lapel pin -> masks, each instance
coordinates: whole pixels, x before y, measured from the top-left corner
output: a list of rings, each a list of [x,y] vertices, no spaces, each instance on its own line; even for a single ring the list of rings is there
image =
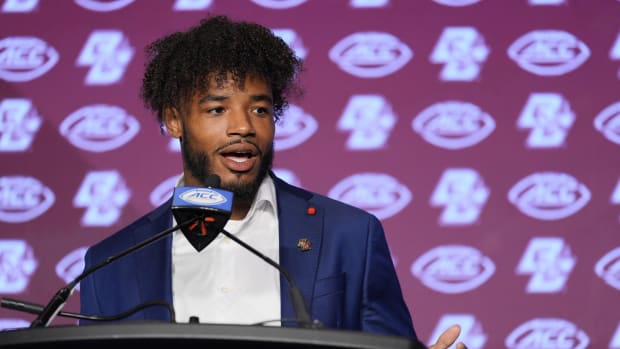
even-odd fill
[[[310,215],[315,215],[316,213],[316,208],[311,206],[307,208],[307,214]]]
[[[302,251],[308,251],[311,249],[312,245],[310,240],[305,238],[301,238],[303,239],[299,239],[297,243],[297,247]]]

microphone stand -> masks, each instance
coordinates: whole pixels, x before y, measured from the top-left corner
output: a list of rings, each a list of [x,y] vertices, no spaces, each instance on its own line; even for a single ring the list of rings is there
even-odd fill
[[[292,303],[296,317],[299,322],[300,327],[307,328],[319,328],[321,327],[320,323],[312,321],[306,304],[300,289],[297,287],[289,273],[277,263],[251,246],[224,229],[223,228],[220,232],[242,246],[274,267],[279,270],[288,282]]]
[[[36,319],[32,321],[29,328],[47,327],[54,318],[61,310],[76,287],[82,279],[94,272],[118,259],[144,247],[164,237],[174,231],[189,225],[201,217],[194,217],[186,221],[163,231],[117,254],[112,256],[84,271],[74,279],[71,283],[57,291],[57,292],[38,315]]]

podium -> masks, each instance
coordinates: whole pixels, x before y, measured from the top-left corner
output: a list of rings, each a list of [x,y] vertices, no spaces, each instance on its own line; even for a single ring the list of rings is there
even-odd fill
[[[172,349],[211,348],[221,349],[230,348],[279,349],[283,348],[296,349],[330,349],[335,348],[354,349],[428,349],[424,345],[414,340],[397,336],[378,335],[361,332],[323,329],[311,329],[265,326],[209,324],[190,324],[151,322],[118,322],[112,323],[77,326],[61,326],[38,328],[28,328],[0,331],[0,348],[79,348],[83,349],[133,346],[143,348],[164,346]]]

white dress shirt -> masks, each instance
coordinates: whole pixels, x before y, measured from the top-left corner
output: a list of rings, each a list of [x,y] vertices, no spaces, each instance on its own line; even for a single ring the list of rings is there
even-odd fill
[[[177,322],[188,322],[190,317],[197,316],[200,323],[252,324],[268,321],[268,325],[279,326],[281,314],[280,303],[280,276],[278,270],[221,233],[205,248],[199,253],[188,241],[180,230],[173,233],[172,256],[172,288],[174,308]],[[275,261],[279,263],[279,249],[278,222],[275,189],[272,179],[266,176],[248,213],[243,220],[229,220],[224,229]],[[181,176],[178,185],[184,182]]]

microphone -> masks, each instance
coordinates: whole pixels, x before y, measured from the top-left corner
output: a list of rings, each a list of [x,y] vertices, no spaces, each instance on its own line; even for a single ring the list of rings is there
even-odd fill
[[[181,229],[184,235],[194,248],[199,252],[214,240],[230,218],[232,212],[233,194],[232,192],[220,189],[220,177],[215,174],[210,174],[205,180],[205,187],[179,187],[174,189],[172,207],[172,211],[177,222],[182,222],[190,219],[194,219],[192,224],[185,226]]]

